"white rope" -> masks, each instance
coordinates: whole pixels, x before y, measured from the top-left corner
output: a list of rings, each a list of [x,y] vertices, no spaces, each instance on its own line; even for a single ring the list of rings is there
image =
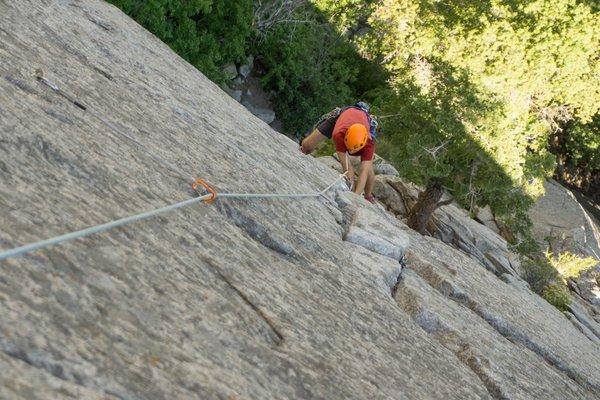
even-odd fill
[[[73,240],[145,219],[168,212],[199,202],[210,199],[214,194],[207,194],[201,196],[155,209],[77,231],[0,252],[0,260],[16,256],[64,242]],[[37,79],[57,93],[83,110],[88,112],[98,119],[106,126],[121,136],[136,144],[143,151],[157,162],[161,163],[183,178],[184,175],[179,168],[146,150],[144,145],[132,136],[123,132],[101,116],[86,107],[61,90],[58,86],[45,78],[42,70],[36,71]],[[215,198],[246,199],[295,199],[319,197],[327,198],[323,195],[329,190],[347,174],[343,173],[328,186],[320,192],[316,193],[283,194],[267,193],[232,193],[216,194]]]
[[[25,245],[1,252],[0,253],[0,260],[18,256],[29,252],[47,247],[64,242],[80,238],[145,219],[161,214],[173,211],[180,208],[202,201],[208,200],[214,195],[210,194],[206,194],[201,196],[183,201],[145,212],[126,217],[106,223],[94,226],[48,239]],[[217,193],[216,198],[243,199],[271,199],[276,198],[285,199],[321,197],[346,175],[342,174],[332,183],[320,192],[316,193],[283,194],[261,193],[256,194],[250,193],[227,193],[221,194]]]

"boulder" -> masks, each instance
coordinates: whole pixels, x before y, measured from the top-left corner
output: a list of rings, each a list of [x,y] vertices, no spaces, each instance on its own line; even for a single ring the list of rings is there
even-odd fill
[[[251,104],[247,99],[242,101],[242,104],[254,115],[263,121],[267,124],[271,124],[275,120],[276,116],[274,111],[270,109],[261,107],[258,107]]]
[[[222,66],[221,70],[224,74],[226,78],[227,79],[232,80],[237,77],[238,73],[236,65],[233,63],[229,63]]]
[[[240,102],[242,98],[242,92],[243,91],[234,89],[227,87],[225,87],[224,90],[225,92],[238,102]]]
[[[231,80],[232,85],[234,85],[236,87],[240,87],[244,84],[244,80],[239,76],[236,76],[235,78]]]
[[[252,70],[252,68],[250,65],[244,64],[239,66],[238,71],[239,75],[242,79],[246,79],[250,74]]]
[[[486,226],[497,234],[501,234],[498,226],[496,223],[495,218],[489,205],[484,206],[486,207],[478,208],[476,212],[476,220]]]
[[[570,190],[564,187],[554,180],[550,179],[545,182],[545,193],[533,206],[528,212],[533,224],[533,232],[537,242],[544,248],[548,247],[556,254],[567,251],[582,255],[592,256],[600,260],[600,225],[581,205]]]
[[[378,155],[375,155],[373,164],[374,168],[375,175],[384,175],[399,176],[399,172],[389,163]]]
[[[407,212],[404,202],[399,192],[390,185],[388,179],[392,176],[386,175],[376,175],[373,190],[374,196],[392,212],[399,217],[405,216]]]

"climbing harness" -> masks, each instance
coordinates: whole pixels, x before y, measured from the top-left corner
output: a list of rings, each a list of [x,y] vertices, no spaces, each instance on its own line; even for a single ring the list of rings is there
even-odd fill
[[[345,176],[345,172],[323,190],[319,192],[311,193],[292,193],[288,194],[266,193],[217,193],[213,187],[201,179],[197,179],[191,186],[197,192],[200,186],[204,187],[208,192],[197,197],[162,207],[149,211],[133,215],[109,222],[37,242],[0,252],[0,260],[6,259],[64,242],[80,238],[145,219],[176,210],[180,208],[204,201],[208,204],[214,202],[217,198],[242,199],[296,199],[325,197],[325,194],[341,180]]]

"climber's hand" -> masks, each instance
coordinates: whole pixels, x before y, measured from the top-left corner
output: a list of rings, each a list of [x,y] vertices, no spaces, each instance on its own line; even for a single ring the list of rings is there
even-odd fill
[[[349,178],[347,173],[346,175],[345,173],[344,177],[344,181],[345,179],[346,184],[350,190],[351,191],[353,190],[354,180]]]
[[[312,149],[309,149],[308,146],[306,146],[304,139],[300,145],[300,148],[299,148],[302,153],[307,155],[311,153],[312,153]]]

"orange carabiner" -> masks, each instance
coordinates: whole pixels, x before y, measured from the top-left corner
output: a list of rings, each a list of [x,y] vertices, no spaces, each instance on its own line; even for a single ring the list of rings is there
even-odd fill
[[[212,196],[204,201],[209,204],[215,201],[215,200],[217,196],[216,190],[210,185],[207,182],[200,178],[198,178],[192,185],[192,189],[196,192],[199,185],[203,186]]]

